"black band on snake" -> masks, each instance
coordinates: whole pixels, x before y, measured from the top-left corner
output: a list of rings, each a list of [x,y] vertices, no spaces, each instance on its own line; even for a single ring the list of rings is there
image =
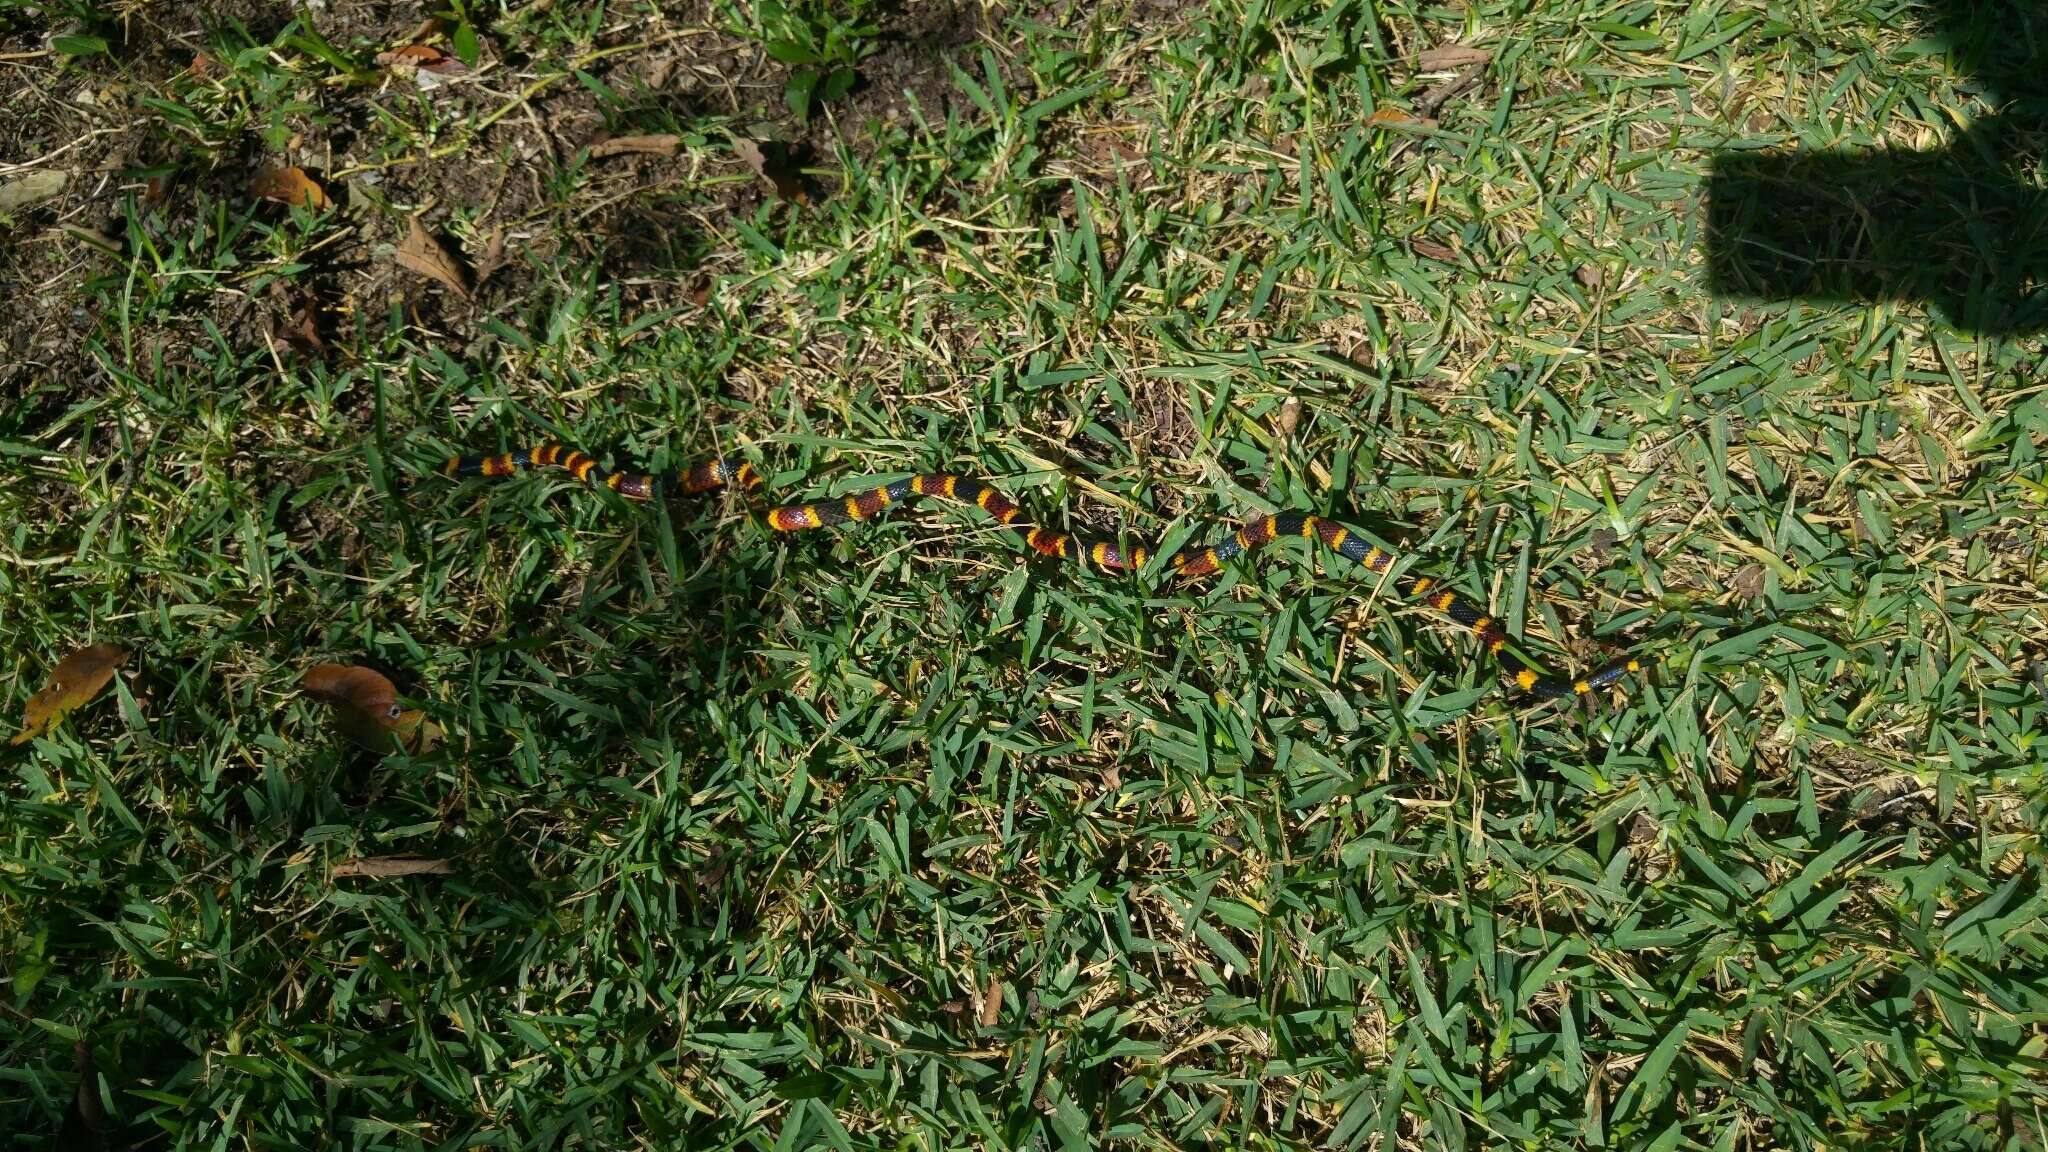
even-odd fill
[[[1027,545],[1042,555],[1084,561],[1107,571],[1135,570],[1145,565],[1155,550],[1105,539],[1086,539],[1021,523],[1022,511],[1000,492],[979,479],[951,474],[922,474],[859,490],[842,498],[778,507],[767,513],[768,525],[777,532],[793,532],[873,519],[891,507],[919,497],[936,497],[973,505],[1022,534]],[[650,499],[668,492],[700,494],[728,486],[751,490],[762,482],[750,464],[713,460],[670,475],[601,471],[589,455],[546,443],[524,452],[450,459],[442,470],[449,476],[502,477],[530,468],[555,467],[566,469],[582,481],[636,499]],[[1518,691],[1544,699],[1584,698],[1645,667],[1646,660],[1634,654],[1580,678],[1548,678],[1507,650],[1510,639],[1492,615],[1435,579],[1403,575],[1396,579],[1396,591],[1424,603],[1470,631],[1502,667],[1504,678]],[[1191,579],[1213,574],[1225,562],[1285,536],[1317,540],[1376,575],[1390,571],[1398,555],[1372,545],[1342,524],[1312,514],[1285,512],[1249,521],[1217,544],[1182,549],[1166,560],[1178,576]]]

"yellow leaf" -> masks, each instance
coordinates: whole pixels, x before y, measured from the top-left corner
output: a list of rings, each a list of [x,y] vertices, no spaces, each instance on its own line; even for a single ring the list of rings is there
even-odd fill
[[[19,745],[47,732],[66,714],[88,702],[106,686],[127,655],[125,650],[113,644],[93,644],[75,651],[59,662],[52,671],[49,685],[29,698],[24,710],[24,729],[11,739],[10,744]]]

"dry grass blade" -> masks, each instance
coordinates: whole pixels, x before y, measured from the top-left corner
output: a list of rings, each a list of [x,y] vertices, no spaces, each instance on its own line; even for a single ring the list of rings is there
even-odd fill
[[[66,714],[88,702],[110,682],[116,670],[127,656],[127,651],[113,644],[93,644],[72,652],[57,664],[46,687],[29,698],[24,710],[24,728],[11,739],[10,744],[19,745],[47,732]]]
[[[411,220],[408,233],[396,250],[395,258],[400,267],[428,277],[444,285],[464,299],[470,298],[471,291],[468,271],[458,258],[449,251],[439,239],[425,229],[416,217]]]
[[[1414,66],[1415,72],[1439,72],[1460,70],[1477,65],[1482,67],[1491,61],[1491,50],[1472,46],[1448,45],[1423,51],[1415,57]]]
[[[679,146],[681,137],[671,134],[656,134],[616,137],[607,139],[592,145],[589,150],[589,155],[593,160],[628,154],[642,154],[662,156],[674,156]]]
[[[386,857],[352,858],[336,864],[331,872],[335,879],[354,878],[386,878],[416,875],[450,875],[456,870],[450,861],[435,858],[416,856],[390,856]]]

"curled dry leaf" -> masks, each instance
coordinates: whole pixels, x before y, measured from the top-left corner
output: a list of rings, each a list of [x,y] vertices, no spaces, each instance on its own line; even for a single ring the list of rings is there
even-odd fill
[[[1415,238],[1410,241],[1410,246],[1418,254],[1436,260],[1448,263],[1457,263],[1458,257],[1456,250],[1445,244],[1422,238]]]
[[[1456,45],[1446,45],[1420,52],[1415,60],[1415,71],[1420,72],[1435,72],[1452,71],[1489,63],[1491,59],[1491,50],[1476,47]]]
[[[125,650],[113,644],[94,644],[74,651],[61,660],[52,671],[48,685],[29,699],[24,710],[24,728],[11,739],[10,744],[19,745],[51,730],[64,715],[88,702],[103,690],[127,655]]]
[[[295,166],[273,166],[259,170],[251,180],[249,191],[251,197],[304,207],[317,211],[331,207],[331,201],[319,184],[302,169]]]
[[[332,872],[333,878],[382,878],[415,875],[451,875],[455,870],[452,864],[446,860],[416,856],[390,856],[386,857],[354,858],[336,864]]]
[[[767,180],[778,198],[797,203],[809,203],[801,175],[786,145],[773,141],[759,142],[743,137],[736,137],[734,143],[735,151],[755,174]]]
[[[674,156],[682,140],[679,136],[671,134],[658,134],[615,137],[603,140],[590,146],[589,155],[593,160],[625,154],[643,154],[663,156]]]
[[[1003,985],[999,975],[992,974],[986,989],[981,998],[979,1016],[979,1025],[984,1028],[994,1027],[999,1020],[1002,1005]]]
[[[399,266],[440,282],[465,299],[470,297],[470,284],[467,269],[435,236],[425,230],[417,218],[413,218],[407,235],[396,250],[396,260]]]

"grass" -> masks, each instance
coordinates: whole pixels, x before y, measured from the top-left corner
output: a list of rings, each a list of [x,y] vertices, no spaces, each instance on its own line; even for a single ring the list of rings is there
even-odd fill
[[[760,12],[564,3],[463,10],[484,66],[442,91],[386,81],[371,61],[412,29],[357,22],[348,4],[265,28],[104,9],[0,16],[30,54],[52,33],[105,39],[106,51],[8,57],[11,84],[39,92],[105,91],[93,112],[23,96],[18,132],[125,149],[114,176],[0,232],[26,277],[0,423],[0,642],[10,714],[74,646],[112,640],[135,653],[108,695],[6,759],[0,795],[0,1128],[11,1147],[60,1147],[84,1044],[107,1139],[166,1149],[1200,1147],[2041,1148],[2048,1044],[2044,866],[2044,406],[2039,335],[1981,336],[1912,301],[1741,300],[1702,288],[1702,198],[1717,150],[1935,145],[1992,101],[1899,3],[1619,3],[1084,5],[843,39],[882,8],[831,15],[864,88],[809,92],[800,125]],[[441,459],[546,439],[659,468],[722,452],[757,461],[790,499],[941,467],[996,478],[1043,523],[1181,542],[1276,508],[1337,515],[1495,608],[1534,658],[1583,669],[1634,643],[1664,662],[1587,712],[1508,703],[1466,639],[1297,546],[1194,587],[1047,565],[972,513],[929,511],[821,535],[771,538],[739,499],[635,506],[547,474],[494,484],[440,479]],[[373,663],[447,732],[439,751],[375,758],[337,744],[297,680],[317,660]],[[1433,127],[1385,120],[1444,77],[1411,75],[1417,50],[1455,40],[1494,49],[1482,85],[1444,101]],[[488,275],[468,303],[390,263],[415,212]],[[808,204],[772,198],[730,143],[770,124],[811,144]],[[275,158],[305,162],[337,195],[327,213],[249,202],[247,172]],[[448,876],[337,879],[343,860],[412,854],[451,861]],[[675,157],[586,158],[594,130],[677,134]],[[327,346],[312,356],[265,336],[308,298]]]

